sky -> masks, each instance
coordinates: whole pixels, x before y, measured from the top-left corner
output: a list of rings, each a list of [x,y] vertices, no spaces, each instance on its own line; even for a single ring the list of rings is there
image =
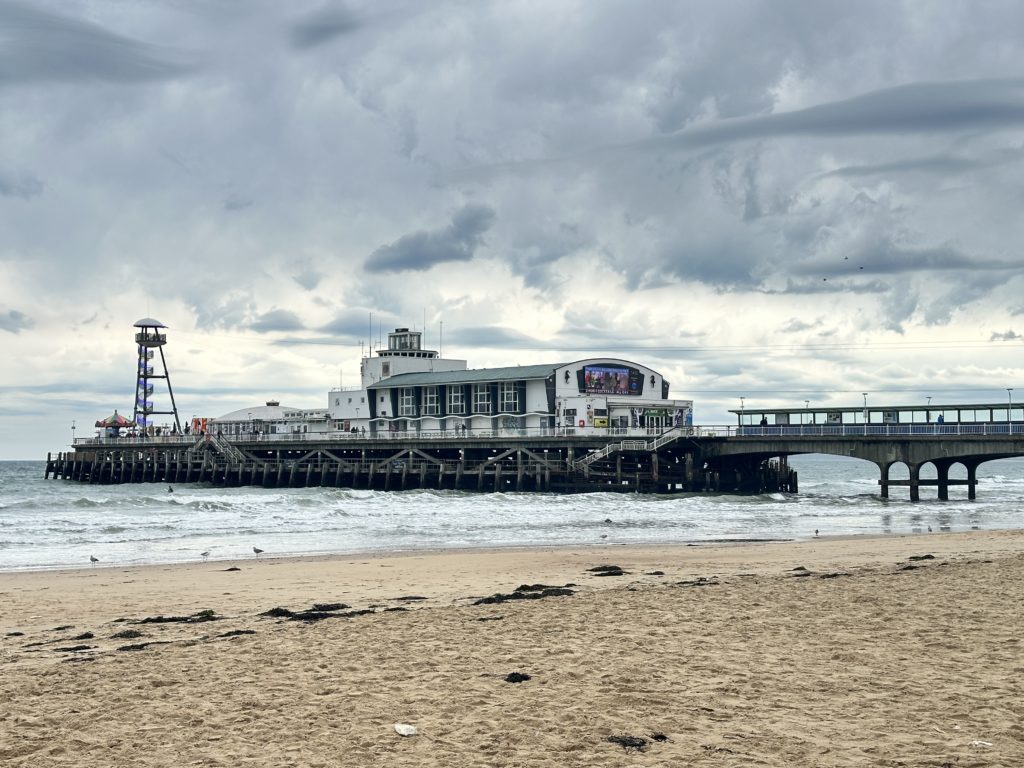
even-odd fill
[[[43,459],[116,409],[130,414],[135,392],[134,321],[152,316],[168,326],[167,364],[182,417],[219,415],[273,398],[293,407],[325,408],[330,387],[357,385],[360,355],[398,326],[425,330],[427,345],[476,368],[614,356],[654,367],[670,381],[672,397],[693,399],[698,424],[734,423],[733,408],[857,406],[866,391],[872,405],[1007,401],[1013,387],[1024,402],[1024,198],[1024,4],[994,0],[805,0],[354,1],[0,0],[0,459]]]

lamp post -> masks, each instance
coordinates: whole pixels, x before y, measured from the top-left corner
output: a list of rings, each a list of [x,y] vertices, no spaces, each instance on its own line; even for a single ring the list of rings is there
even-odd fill
[[[743,424],[743,419],[745,404],[745,396],[740,396],[741,405],[740,423],[741,428]]]
[[[1007,417],[1008,425],[1011,425],[1012,420],[1011,416],[1012,410],[1012,396],[1013,388],[1007,388],[1008,396],[1008,413]],[[1009,429],[1012,433],[1012,426],[1008,426]]]
[[[868,412],[867,401],[868,393],[864,392],[862,394],[864,401],[864,409],[863,413],[864,423],[864,433],[867,434],[869,415],[868,417]]]
[[[76,421],[77,420],[73,419],[71,427],[72,439],[72,446],[74,446],[75,440]]]

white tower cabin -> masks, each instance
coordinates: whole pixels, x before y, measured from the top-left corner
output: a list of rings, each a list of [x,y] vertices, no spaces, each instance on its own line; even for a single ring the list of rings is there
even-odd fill
[[[138,354],[137,383],[134,412],[134,421],[137,426],[144,429],[152,426],[151,415],[172,415],[175,430],[181,433],[181,426],[174,398],[163,349],[166,342],[166,334],[159,331],[167,327],[153,318],[142,318],[133,325],[137,330],[135,336]],[[170,400],[171,410],[155,410],[154,402],[155,380],[165,380]],[[160,364],[159,371],[154,367],[155,353],[159,352]]]
[[[388,348],[376,350],[378,358],[366,357],[361,362],[361,383],[363,389],[392,376],[404,373],[432,371],[466,370],[466,360],[447,360],[440,357],[438,351],[422,349],[422,333],[405,328],[398,328],[388,334]]]

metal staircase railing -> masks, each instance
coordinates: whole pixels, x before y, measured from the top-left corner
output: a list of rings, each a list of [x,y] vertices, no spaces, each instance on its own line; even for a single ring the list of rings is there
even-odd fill
[[[649,442],[642,440],[624,440],[618,443],[610,443],[598,450],[572,463],[572,469],[581,469],[618,451],[655,451],[667,444],[672,442],[687,434],[687,428],[676,427],[666,432]]]
[[[230,458],[235,462],[246,462],[249,458],[242,451],[233,445],[222,436],[211,434],[207,434],[199,437],[193,445],[188,449],[188,453],[194,454],[202,450],[205,445],[212,445],[220,453]]]

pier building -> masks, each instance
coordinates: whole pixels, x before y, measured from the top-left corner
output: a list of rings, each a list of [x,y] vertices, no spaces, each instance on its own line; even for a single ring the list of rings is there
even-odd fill
[[[422,333],[400,327],[388,335],[388,347],[361,361],[361,388],[349,390],[333,390],[328,393],[328,417],[335,431],[395,432],[420,434],[453,433],[522,434],[544,430],[569,429],[584,434],[624,434],[631,430],[659,430],[693,424],[693,401],[669,398],[669,383],[658,371],[630,361],[604,357],[565,362],[469,370],[466,360],[443,359],[437,351],[422,348]]]

